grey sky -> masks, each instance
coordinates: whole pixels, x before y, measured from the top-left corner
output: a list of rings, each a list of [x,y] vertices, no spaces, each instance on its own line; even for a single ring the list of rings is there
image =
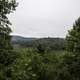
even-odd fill
[[[13,34],[22,35],[22,36],[31,37],[49,37],[47,36],[52,37],[65,37],[66,33],[67,35],[67,30],[70,29],[75,20],[80,16],[80,0],[18,0],[19,4],[19,6],[17,8],[16,12],[10,15],[10,20],[11,20],[13,25],[12,28],[13,30]]]

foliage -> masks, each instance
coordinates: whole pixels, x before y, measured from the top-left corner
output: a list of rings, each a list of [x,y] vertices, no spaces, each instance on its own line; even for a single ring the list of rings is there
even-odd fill
[[[11,72],[10,65],[13,64],[13,63],[16,59],[18,56],[16,53],[15,51],[14,53],[11,43],[11,36],[9,35],[11,32],[11,31],[10,27],[11,23],[8,18],[8,15],[14,11],[16,10],[17,5],[16,0],[0,0],[0,80],[10,80],[9,77],[11,76]]]
[[[18,48],[22,47],[20,48],[26,48],[27,46],[27,48],[31,47],[32,48],[36,48],[40,45],[44,47],[45,50],[50,51],[57,50],[55,51],[60,50],[64,50],[65,48],[65,39],[63,38],[26,38],[18,36],[12,36],[12,42],[15,48],[16,47],[20,47]]]
[[[10,76],[11,80],[56,80],[57,76],[57,74],[60,72],[58,71],[62,69],[59,68],[59,64],[61,66],[60,64],[62,60],[61,57],[63,56],[61,55],[63,53],[61,51],[61,54],[58,52],[54,52],[49,54],[50,53],[48,53],[41,55],[39,54],[41,53],[37,53],[34,49],[29,49],[25,48],[27,49],[22,49],[18,50],[18,49],[16,50],[20,53],[20,57],[18,58],[17,59],[12,65],[11,68],[11,78]],[[60,56],[56,56],[59,54],[56,55],[56,53],[59,53]]]
[[[70,30],[69,33],[66,38],[67,42],[67,51],[60,51],[65,49],[64,45],[65,47],[65,40],[56,38],[54,39],[51,38],[41,39],[34,41],[34,43],[36,44],[32,45],[33,42],[31,44],[33,47],[25,48],[14,48],[14,50],[11,44],[11,36],[9,35],[11,31],[10,27],[9,27],[11,24],[9,20],[8,19],[7,15],[14,11],[16,9],[17,5],[16,1],[14,0],[0,0],[0,80],[80,80],[80,53],[79,55],[80,51],[80,18],[76,21],[75,22],[74,26],[73,24],[73,29]],[[37,48],[37,50],[34,49]]]
[[[62,72],[61,75],[63,78],[63,79],[68,80],[80,80],[80,75],[79,77],[80,71],[80,53],[79,55],[80,51],[80,19],[79,17],[77,21],[76,19],[74,26],[73,24],[73,27],[69,32],[66,38],[67,44],[67,48],[68,54],[66,54],[62,57],[64,57],[62,64],[63,62],[62,66],[63,64],[63,70],[64,68],[67,69],[63,71],[65,71],[64,74]],[[66,74],[67,72],[67,76]],[[64,75],[65,73],[65,77]]]
[[[44,54],[46,50],[45,51],[45,47],[41,44],[40,43],[37,47],[37,52],[41,54],[42,56]]]
[[[73,52],[80,52],[80,19],[79,17],[77,21],[76,19],[74,26],[73,24],[73,27],[69,32],[66,38],[67,42],[67,50]]]

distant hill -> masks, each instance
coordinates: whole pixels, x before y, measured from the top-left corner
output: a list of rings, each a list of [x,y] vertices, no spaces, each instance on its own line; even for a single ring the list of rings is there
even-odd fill
[[[40,44],[44,46],[46,48],[52,50],[60,50],[65,49],[65,47],[66,43],[65,45],[66,42],[64,38],[52,38],[48,37],[50,38],[44,38],[38,39],[34,41],[34,45],[37,46]]]
[[[44,38],[31,38],[19,36],[12,36],[12,43],[14,46],[23,47],[37,47],[40,43],[42,45],[46,48],[55,49],[55,50],[60,49],[64,49],[65,47],[65,39],[63,38],[50,38],[52,37]]]
[[[17,42],[21,41],[22,42],[26,42],[34,40],[36,40],[36,38],[27,38],[20,36],[12,36],[12,42]]]
[[[28,45],[31,46],[32,45],[32,41],[36,40],[36,38],[30,38],[19,36],[17,36],[13,35],[11,41],[13,45],[13,46],[24,47],[28,47]]]

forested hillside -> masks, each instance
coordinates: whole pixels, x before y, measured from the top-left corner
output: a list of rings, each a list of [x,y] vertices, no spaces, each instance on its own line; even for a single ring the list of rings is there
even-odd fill
[[[49,48],[51,50],[64,50],[65,48],[65,42],[66,42],[64,38],[26,38],[19,36],[12,36],[12,44],[15,46],[24,48],[23,47],[27,48],[29,47],[33,48],[32,47],[36,48],[39,44],[43,45],[45,48]]]

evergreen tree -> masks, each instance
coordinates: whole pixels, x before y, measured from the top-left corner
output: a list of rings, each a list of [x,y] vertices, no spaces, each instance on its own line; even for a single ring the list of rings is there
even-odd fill
[[[73,52],[80,52],[80,18],[77,18],[79,19],[75,21],[75,24],[73,24],[73,27],[69,32],[66,38],[67,44],[67,50]]]

